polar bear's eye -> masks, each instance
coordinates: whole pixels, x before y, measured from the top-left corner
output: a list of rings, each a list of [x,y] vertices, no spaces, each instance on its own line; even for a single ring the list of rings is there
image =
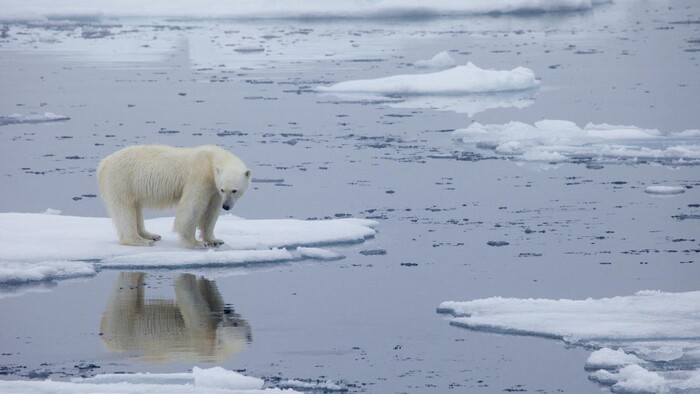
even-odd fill
[[[237,190],[232,190],[232,194],[238,193],[237,192]]]
[[[222,189],[219,190],[223,193],[225,191]]]

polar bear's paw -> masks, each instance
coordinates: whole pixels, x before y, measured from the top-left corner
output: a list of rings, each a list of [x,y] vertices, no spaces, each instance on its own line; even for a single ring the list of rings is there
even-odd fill
[[[224,241],[219,239],[207,239],[209,240],[204,240],[204,243],[206,247],[218,247],[224,244]]]
[[[161,240],[162,237],[160,235],[147,232],[142,233],[144,234],[140,234],[143,238],[154,241],[158,241]]]

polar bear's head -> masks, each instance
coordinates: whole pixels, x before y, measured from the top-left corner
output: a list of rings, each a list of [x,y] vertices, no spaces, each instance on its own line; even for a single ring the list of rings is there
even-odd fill
[[[215,182],[217,190],[221,197],[222,201],[222,208],[225,210],[230,210],[239,198],[243,195],[250,185],[251,181],[250,170],[246,169],[219,167],[217,167],[215,173]]]

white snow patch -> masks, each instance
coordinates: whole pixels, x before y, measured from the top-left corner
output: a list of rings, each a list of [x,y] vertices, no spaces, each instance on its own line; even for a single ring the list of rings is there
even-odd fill
[[[521,299],[496,297],[465,302],[442,302],[437,312],[454,314],[451,324],[476,330],[523,335],[533,335],[559,339],[568,343],[600,349],[609,348],[592,354],[587,364],[589,368],[621,368],[616,372],[601,370],[591,373],[591,378],[603,384],[612,385],[612,390],[618,392],[664,392],[682,387],[700,389],[700,292],[668,293],[656,291],[641,291],[632,296],[581,300]]]
[[[685,188],[681,186],[671,186],[653,185],[645,188],[645,192],[650,194],[669,195],[680,194],[685,193]]]
[[[587,10],[598,4],[612,1],[610,0],[474,0],[461,2],[450,0],[415,1],[393,0],[336,0],[332,2],[317,0],[290,1],[280,0],[240,0],[236,1],[216,0],[180,0],[162,1],[114,0],[110,1],[74,0],[58,3],[51,0],[5,0],[0,20],[25,19],[43,19],[49,17],[92,17],[105,16],[110,17],[153,16],[187,18],[373,18],[427,16],[448,16],[495,13],[548,12]]]
[[[60,121],[70,120],[70,117],[56,114],[51,112],[46,112],[42,114],[33,114],[27,115],[17,114],[13,114],[6,116],[0,116],[0,126],[6,125],[17,124],[31,124],[51,122]]]
[[[477,149],[492,149],[495,153],[511,157],[516,160],[533,161],[561,162],[576,158],[585,157],[615,162],[623,160],[641,159],[663,161],[671,161],[678,163],[700,161],[700,130],[688,130],[677,133],[663,133],[655,129],[644,129],[633,126],[627,126],[603,124],[591,124],[581,127],[572,122],[559,120],[542,120],[532,125],[520,122],[511,122],[504,124],[488,124],[472,123],[466,128],[453,131],[453,138]]]
[[[444,51],[437,54],[429,60],[419,60],[414,63],[414,67],[421,69],[445,69],[455,67],[457,64],[455,60],[450,56],[448,52]]]
[[[354,242],[360,242],[375,235],[376,221],[362,219],[308,220],[281,219],[277,220],[246,220],[229,215],[220,216],[216,228],[216,235],[227,243],[217,249],[197,250],[185,249],[179,244],[177,235],[171,232],[173,218],[160,218],[145,221],[149,231],[161,234],[163,238],[152,247],[133,247],[118,244],[117,235],[109,218],[100,218],[21,213],[0,213],[0,283],[27,280],[43,280],[94,274],[94,268],[93,264],[77,262],[73,260],[97,261],[94,265],[99,268],[161,268],[207,266],[232,266],[256,263],[292,260],[310,257],[321,259],[336,259],[342,257],[336,253],[317,248],[292,250],[300,246],[305,247]]]
[[[56,209],[48,208],[42,213],[49,215],[61,215],[62,213],[62,211]]]
[[[385,95],[460,95],[476,93],[488,93],[514,91],[537,88],[541,84],[535,77],[534,72],[528,68],[518,67],[511,70],[488,70],[482,69],[469,62],[468,64],[437,72],[421,74],[398,75],[375,79],[346,81],[329,86],[320,86],[315,89],[323,93],[365,93]]]
[[[77,378],[70,382],[62,382],[49,380],[41,381],[12,381],[0,380],[0,392],[7,393],[54,393],[58,394],[87,393],[118,393],[129,394],[158,393],[188,393],[209,394],[230,393],[253,394],[261,393],[265,394],[282,393],[293,394],[297,391],[270,388],[264,389],[264,380],[250,377],[218,367],[203,369],[195,366],[192,373],[179,373],[153,374],[147,373],[125,374],[105,374],[83,379]]]

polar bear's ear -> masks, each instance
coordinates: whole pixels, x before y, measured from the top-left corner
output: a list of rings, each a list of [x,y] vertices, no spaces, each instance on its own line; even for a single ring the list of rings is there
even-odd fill
[[[249,171],[248,169],[245,173],[245,175],[247,178],[250,177],[251,173],[250,169]]]

